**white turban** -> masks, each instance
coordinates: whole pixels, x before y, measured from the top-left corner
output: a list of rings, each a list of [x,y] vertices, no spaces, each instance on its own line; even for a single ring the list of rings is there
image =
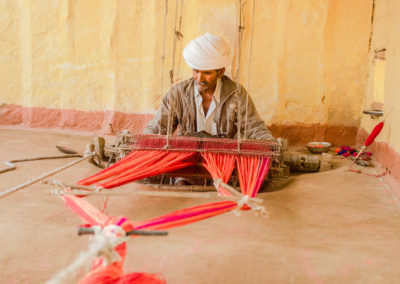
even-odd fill
[[[203,70],[213,70],[220,69],[226,67],[230,64],[231,59],[230,52],[230,47],[221,37],[213,35],[207,33],[202,36],[200,36],[195,39],[190,41],[183,51],[183,56],[186,62],[192,69]]]

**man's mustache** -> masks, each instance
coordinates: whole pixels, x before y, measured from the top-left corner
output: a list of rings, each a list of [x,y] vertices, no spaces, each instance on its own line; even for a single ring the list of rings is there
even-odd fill
[[[210,85],[206,82],[200,82],[196,81],[196,85],[204,86],[208,86]]]

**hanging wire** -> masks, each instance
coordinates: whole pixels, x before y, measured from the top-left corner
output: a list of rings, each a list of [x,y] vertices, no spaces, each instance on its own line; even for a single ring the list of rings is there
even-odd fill
[[[172,56],[172,66],[170,72],[170,81],[171,87],[168,95],[169,99],[169,109],[168,111],[167,130],[166,136],[167,148],[169,144],[169,137],[172,133],[173,113],[174,108],[175,110],[175,102],[174,102],[172,97],[170,94],[172,87],[174,83],[174,76],[175,62],[176,52],[177,40],[178,40],[183,37],[183,36],[179,30],[177,30],[178,11],[178,0],[176,0],[175,6],[175,10],[174,31],[173,29],[174,35],[173,49]],[[182,10],[183,1],[181,4],[181,12]],[[180,22],[180,26],[179,28],[180,30],[181,25],[181,20]],[[182,17],[182,13],[180,17],[181,19]]]
[[[160,88],[160,92],[158,96],[156,98],[154,102],[154,103],[162,96],[163,92],[164,73],[165,57],[165,46],[166,36],[166,32],[168,9],[168,0],[165,0],[165,10],[164,17],[163,36],[162,47],[161,66],[161,73]],[[162,134],[161,133],[161,119],[160,119],[158,127],[158,135]]]
[[[160,96],[162,95],[163,91],[164,72],[165,58],[165,50],[166,32],[166,26],[168,11],[168,0],[165,0],[165,10],[164,17],[163,36],[162,47],[161,66],[161,72],[160,91]]]
[[[174,80],[174,75],[175,61],[176,51],[177,33],[177,22],[178,14],[177,16],[178,10],[178,0],[176,0],[175,11],[174,30],[174,39],[173,43],[172,60],[172,66],[170,72],[170,83],[173,84]]]
[[[253,0],[252,11],[252,18],[250,42],[249,53],[248,75],[247,87],[246,104],[245,120],[244,139],[247,139],[247,132],[248,114],[248,102],[250,87],[251,69],[253,44],[254,28],[255,8],[255,4],[256,4],[255,0]]]
[[[183,36],[181,32],[182,23],[183,13],[183,0],[181,0],[180,15],[179,23],[179,27],[178,32],[179,30],[179,36],[180,42],[178,62],[177,65],[176,80],[179,80],[179,75],[181,62],[181,58],[183,42]]]
[[[237,135],[238,147],[238,151],[240,151],[241,129],[241,109],[239,99],[240,85],[239,80],[240,82],[240,66],[241,40],[244,27],[242,24],[242,15],[243,7],[245,3],[242,6],[242,2],[241,0],[237,0],[236,5],[237,14],[236,18],[237,34],[237,41],[236,64],[237,65],[236,72],[236,90],[235,97],[237,109],[236,108],[237,114],[238,123],[237,128],[238,128]]]

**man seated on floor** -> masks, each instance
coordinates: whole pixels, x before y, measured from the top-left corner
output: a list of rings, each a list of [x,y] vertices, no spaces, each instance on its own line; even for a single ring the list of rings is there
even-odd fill
[[[150,121],[145,129],[143,134],[167,134],[167,130],[173,133],[179,124],[178,135],[191,136],[206,136],[220,138],[236,138],[238,134],[237,100],[235,95],[237,88],[237,83],[224,75],[225,69],[230,63],[231,59],[229,45],[220,37],[207,33],[191,41],[184,49],[183,56],[186,62],[192,69],[192,77],[173,86],[163,99],[162,104],[156,113],[154,118]],[[252,100],[240,84],[239,99],[241,122],[240,128],[241,138],[255,140],[275,140],[257,112]],[[170,130],[168,127],[168,118],[171,107],[171,113]],[[246,137],[243,137],[246,128]]]

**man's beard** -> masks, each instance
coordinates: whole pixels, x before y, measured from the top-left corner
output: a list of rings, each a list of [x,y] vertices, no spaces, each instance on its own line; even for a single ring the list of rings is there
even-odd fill
[[[209,89],[210,86],[209,85],[207,82],[195,82],[196,86],[199,91],[204,91],[208,89]]]

